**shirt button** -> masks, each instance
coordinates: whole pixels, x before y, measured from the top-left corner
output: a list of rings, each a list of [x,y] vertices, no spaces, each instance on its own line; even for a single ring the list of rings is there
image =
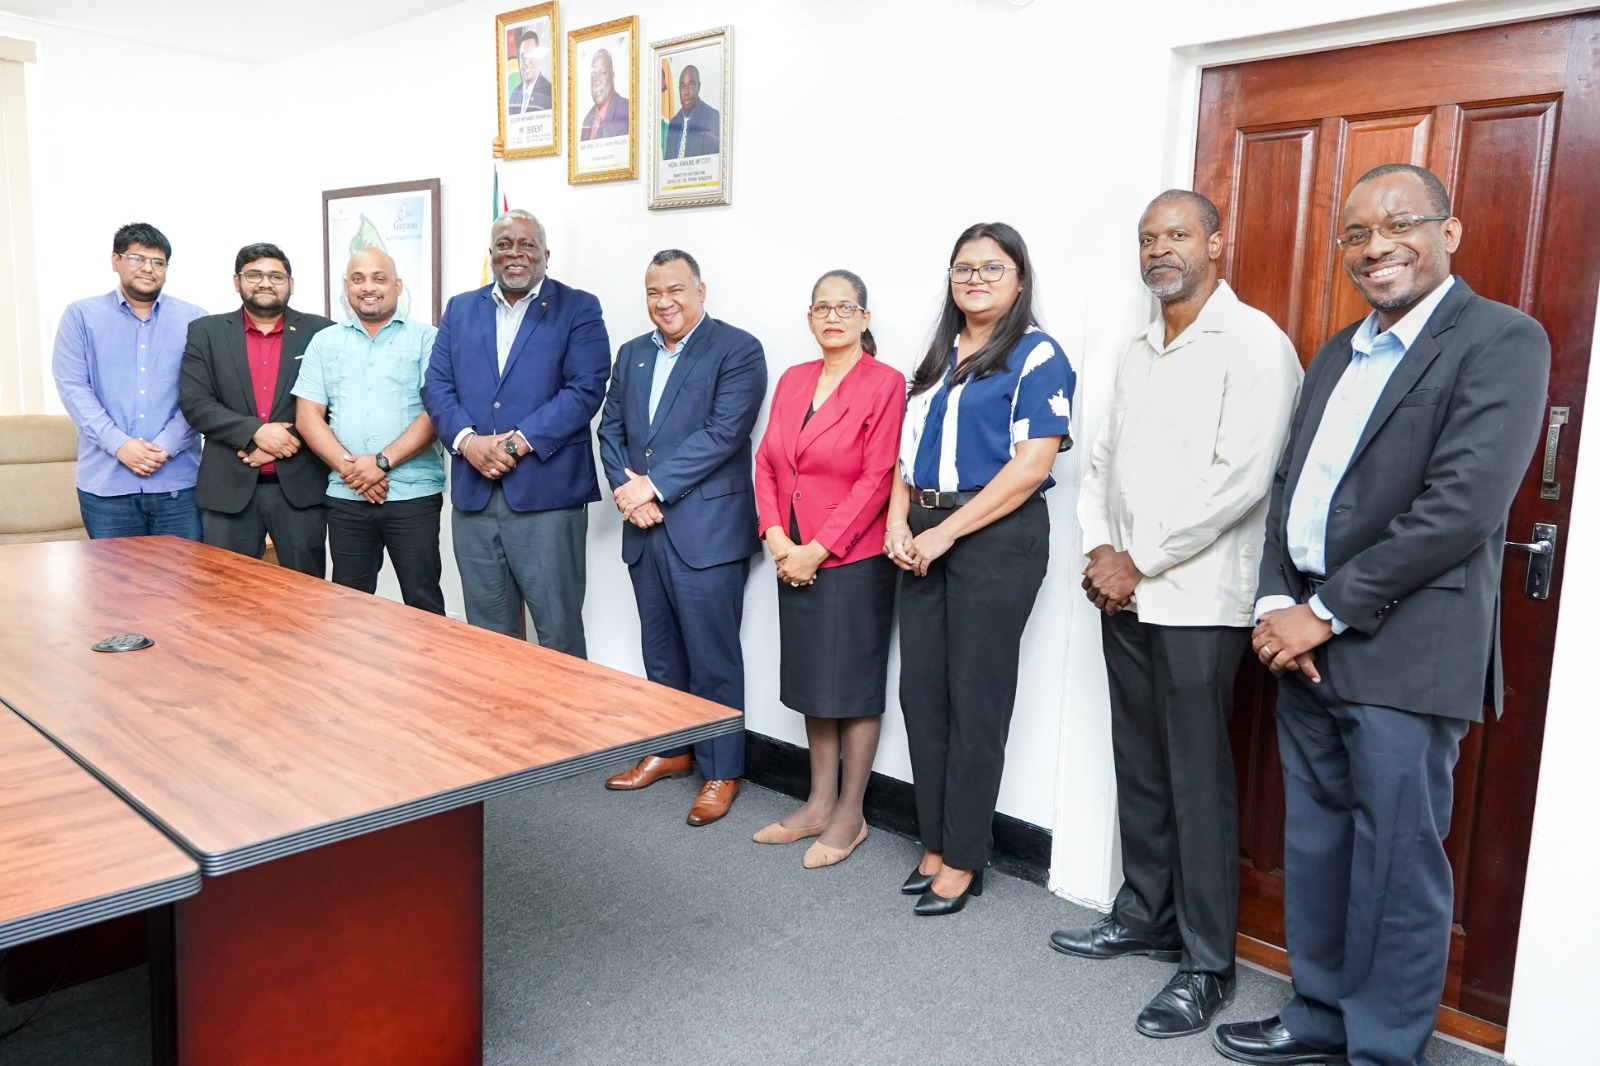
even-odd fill
[[[802,498],[802,494],[797,491],[793,495],[794,499],[798,500]]]
[[[647,447],[644,452],[645,456],[649,457],[653,455],[653,449]]]

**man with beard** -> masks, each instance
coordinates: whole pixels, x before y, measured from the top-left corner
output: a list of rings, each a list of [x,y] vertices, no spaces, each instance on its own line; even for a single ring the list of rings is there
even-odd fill
[[[720,112],[700,97],[700,76],[697,67],[690,65],[683,68],[678,81],[680,108],[670,121],[663,148],[663,159],[692,157],[719,153],[720,147]]]
[[[438,614],[446,613],[440,583],[439,526],[445,477],[442,455],[422,400],[423,377],[437,329],[395,316],[403,286],[392,258],[378,248],[366,248],[352,255],[342,283],[355,316],[314,336],[307,349],[293,391],[298,400],[296,425],[306,444],[329,466],[326,501],[333,582],[374,593],[386,548],[406,604]]]
[[[587,504],[600,499],[590,424],[602,401],[609,372],[609,340],[597,298],[546,275],[550,254],[544,226],[529,212],[513,208],[493,222],[490,237],[491,284],[453,297],[446,306],[424,381],[423,398],[437,435],[451,449],[452,540],[470,624],[520,638],[525,603],[541,646],[582,658],[587,651],[582,611],[586,588]]]
[[[1124,880],[1110,914],[1092,926],[1057,931],[1050,944],[1064,953],[1098,960],[1139,954],[1179,963],[1179,970],[1137,1017],[1136,1030],[1155,1039],[1201,1033],[1234,996],[1238,882],[1238,822],[1235,778],[1228,733],[1234,677],[1248,642],[1269,491],[1302,376],[1292,343],[1267,315],[1240,302],[1217,271],[1224,240],[1215,206],[1199,193],[1170,189],[1150,203],[1138,226],[1143,281],[1161,303],[1160,314],[1128,347],[1118,371],[1113,408],[1098,437],[1078,507],[1088,559],[1082,587],[1102,613],[1102,637],[1110,688]]]
[[[1218,1026],[1213,1042],[1224,1057],[1250,1063],[1348,1062],[1362,1066],[1416,1066],[1423,1063],[1445,981],[1451,938],[1454,878],[1443,843],[1451,824],[1454,768],[1461,739],[1487,703],[1502,709],[1497,615],[1508,513],[1541,430],[1551,350],[1541,325],[1520,311],[1474,294],[1449,268],[1464,231],[1440,179],[1421,167],[1399,163],[1379,166],[1359,178],[1344,204],[1339,242],[1346,274],[1374,311],[1329,339],[1312,360],[1270,501],[1252,645],[1260,661],[1279,674],[1276,724],[1285,785],[1284,912],[1295,995],[1275,1018]]]
[[[145,222],[122,226],[114,235],[111,265],[120,282],[113,292],[76,301],[65,310],[56,338],[51,366],[62,402],[77,427],[78,451],[76,486],[85,527],[92,538],[171,534],[199,541],[202,527],[193,496],[200,454],[200,440],[178,410],[179,371],[189,323],[205,315],[203,309],[163,294],[172,247],[162,232]]]
[[[581,123],[580,140],[587,140],[626,135],[630,128],[629,100],[615,92],[613,60],[608,50],[600,48],[591,62],[591,90],[593,105]]]
[[[239,311],[205,317],[190,324],[182,366],[178,404],[189,423],[205,437],[195,496],[202,513],[205,543],[261,559],[270,535],[280,565],[321,578],[325,573],[326,518],[323,504],[328,468],[314,452],[304,448],[295,428],[295,398],[291,392],[302,356],[315,333],[332,324],[329,319],[287,308],[294,287],[289,260],[277,245],[261,243],[244,246],[237,255],[233,282],[244,303]]]

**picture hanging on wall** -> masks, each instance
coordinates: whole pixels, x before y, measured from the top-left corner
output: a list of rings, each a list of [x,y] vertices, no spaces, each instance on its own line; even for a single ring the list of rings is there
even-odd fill
[[[323,195],[325,315],[337,322],[354,316],[342,283],[350,256],[364,248],[376,248],[387,253],[395,262],[397,275],[402,284],[397,316],[437,325],[442,308],[441,293],[442,246],[440,224],[441,184],[438,178],[324,191]]]
[[[651,43],[651,65],[647,76],[658,83],[653,99],[649,160],[649,208],[654,209],[731,204],[731,147],[733,79],[732,26],[725,26]]]
[[[568,134],[568,181],[573,184],[631,179],[637,177],[638,131],[637,79],[638,59],[638,17],[631,16],[570,32],[567,36]]]
[[[506,160],[560,154],[561,111],[559,29],[558,4],[554,0],[496,16],[499,143]]]

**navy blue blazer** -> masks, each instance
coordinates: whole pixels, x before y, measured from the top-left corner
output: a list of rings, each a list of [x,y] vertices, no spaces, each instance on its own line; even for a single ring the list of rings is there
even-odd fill
[[[650,333],[626,342],[619,351],[600,424],[600,451],[606,478],[613,489],[629,480],[624,468],[649,476],[661,496],[665,530],[675,550],[689,566],[699,569],[747,558],[759,550],[754,492],[751,434],[766,393],[767,371],[761,342],[747,332],[708,317],[695,328],[668,379],[653,421],[649,417],[649,395],[658,350]],[[629,566],[640,560],[647,531],[625,523],[621,554]]]
[[[701,101],[692,113],[684,156],[689,157],[716,154],[720,151],[720,111]],[[677,159],[679,145],[687,118],[681,107],[670,121],[668,130],[662,145],[662,159]]]
[[[491,285],[452,297],[445,308],[424,381],[423,401],[438,436],[448,449],[465,427],[487,436],[518,429],[532,449],[501,482],[508,505],[519,513],[572,507],[600,499],[589,426],[604,396],[609,368],[609,341],[597,297],[547,277],[520,325],[502,376],[498,369],[495,307]],[[462,511],[480,511],[490,499],[492,484],[461,456],[453,455],[451,469],[452,503]]]

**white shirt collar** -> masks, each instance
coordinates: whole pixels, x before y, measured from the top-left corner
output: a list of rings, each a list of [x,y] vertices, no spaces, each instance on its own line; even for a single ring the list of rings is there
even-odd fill
[[[1420,301],[1387,331],[1408,351],[1434,312],[1453,286],[1455,278],[1451,275]],[[1353,349],[1364,354],[1370,353],[1379,334],[1377,311],[1373,311],[1363,322],[1352,339]]]

